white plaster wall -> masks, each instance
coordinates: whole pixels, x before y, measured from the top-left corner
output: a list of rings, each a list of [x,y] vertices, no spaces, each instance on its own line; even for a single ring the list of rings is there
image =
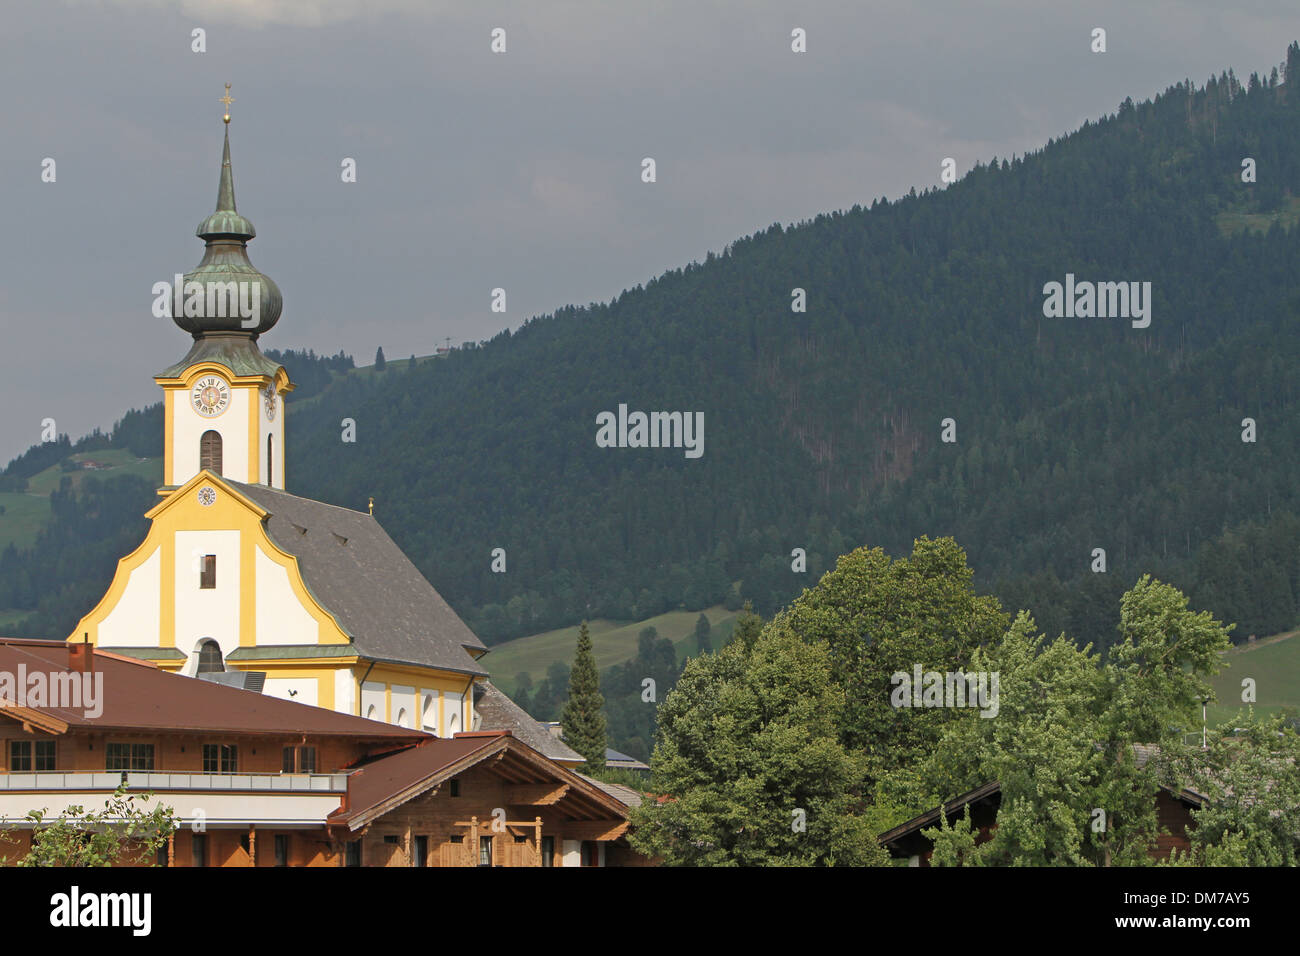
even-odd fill
[[[581,841],[564,839],[562,843],[561,865],[564,867],[581,867]]]
[[[438,721],[440,704],[439,691],[427,689],[420,689],[419,711],[420,721],[417,728],[439,735],[439,725]]]
[[[263,393],[258,392],[259,408],[259,429],[257,475],[255,483],[267,484],[267,464],[265,460],[268,435],[272,436],[273,456],[272,466],[273,470],[271,487],[284,489],[284,459],[283,428],[284,416],[286,411],[283,396],[277,396],[276,415],[274,422],[268,420]]]
[[[418,703],[414,687],[409,686],[393,685],[391,689],[390,710],[389,722],[410,729],[415,728]],[[404,709],[406,718],[399,721],[399,716]]]
[[[319,644],[319,625],[303,606],[291,585],[287,569],[276,563],[257,547],[255,560],[256,576],[256,641],[259,646],[302,644]]]
[[[155,647],[160,645],[161,583],[161,548],[155,548],[145,562],[131,572],[124,590],[117,604],[99,625],[97,642],[103,646]]]
[[[210,429],[222,434],[223,454],[222,476],[238,481],[248,481],[248,402],[258,394],[253,388],[230,386],[230,405],[224,413],[213,419],[204,418],[195,411],[190,401],[190,389],[168,390],[173,406],[173,473],[168,484],[179,485],[193,477],[199,470],[199,444],[202,433]]]
[[[318,702],[318,681],[311,678],[268,678],[265,682],[263,692],[266,695],[299,703],[317,706]]]
[[[375,682],[367,682],[362,684],[361,691],[361,699],[360,716],[386,722],[384,684]],[[372,706],[376,709],[373,716],[368,715]]]
[[[349,669],[340,669],[334,672],[335,685],[334,698],[334,708],[337,712],[349,714],[356,714],[356,700],[354,676]]]
[[[185,672],[192,672],[194,664],[192,653],[199,639],[210,638],[218,642],[224,657],[239,646],[240,572],[240,532],[235,530],[175,531],[175,647],[191,658]],[[201,559],[197,557],[204,554],[216,554],[216,588],[204,590],[200,588]]]
[[[463,694],[455,692],[443,692],[442,716],[440,726],[445,730],[439,734],[444,737],[452,737],[455,733],[467,730],[463,708]]]

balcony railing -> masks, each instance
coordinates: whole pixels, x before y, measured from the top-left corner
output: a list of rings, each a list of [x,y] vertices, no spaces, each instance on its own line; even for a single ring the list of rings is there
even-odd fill
[[[306,793],[344,793],[347,788],[348,773],[322,774],[280,774],[264,773],[234,774],[212,773],[177,773],[142,771],[115,771],[73,772],[43,771],[0,773],[0,791],[28,790],[69,791],[113,791],[125,780],[130,791],[228,791]]]

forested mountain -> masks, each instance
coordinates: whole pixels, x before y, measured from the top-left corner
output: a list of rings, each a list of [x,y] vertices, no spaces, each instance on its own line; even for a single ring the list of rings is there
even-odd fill
[[[290,405],[288,484],[295,493],[362,509],[373,495],[376,516],[441,592],[488,642],[572,623],[582,617],[643,618],[680,605],[694,609],[749,596],[767,614],[813,582],[840,555],[863,543],[905,554],[916,535],[953,535],[967,550],[979,584],[1013,607],[1031,607],[1044,629],[1109,643],[1119,596],[1146,570],[1166,576],[1247,634],[1294,624],[1300,592],[1300,418],[1293,372],[1300,357],[1300,199],[1300,45],[1291,45],[1284,75],[1180,84],[1021,157],[978,164],[956,184],[891,201],[878,199],[789,227],[775,225],[600,305],[569,307],[436,361],[349,372],[341,357],[322,380],[306,356],[284,353],[290,375],[314,381]],[[597,415],[627,409],[704,413],[704,455],[690,459],[681,448],[598,448]],[[1127,318],[1045,318],[1044,283],[1151,282],[1150,327],[1136,329]],[[1092,573],[1093,548],[1106,549],[1107,573]],[[807,572],[792,572],[792,549],[807,550]],[[1258,441],[1242,442],[1243,418],[1255,419]],[[494,548],[506,549],[506,573],[491,571]],[[941,442],[941,420],[955,421],[956,442]],[[355,444],[341,441],[343,418],[355,420]],[[794,289],[806,294],[806,312],[792,311]],[[1257,181],[1243,182],[1244,159],[1252,159]]]

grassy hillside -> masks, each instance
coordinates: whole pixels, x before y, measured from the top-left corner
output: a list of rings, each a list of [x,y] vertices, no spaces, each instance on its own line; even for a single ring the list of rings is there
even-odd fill
[[[1253,678],[1256,683],[1257,702],[1255,708],[1257,713],[1271,715],[1278,713],[1284,707],[1300,708],[1300,631],[1292,631],[1233,648],[1225,654],[1225,660],[1228,665],[1212,682],[1218,701],[1209,708],[1209,720],[1212,726],[1231,722],[1244,706],[1240,702],[1243,678]]]
[[[598,619],[588,623],[598,668],[602,670],[636,656],[638,636],[644,628],[653,626],[661,637],[669,639],[677,651],[679,663],[695,652],[694,626],[700,611],[672,611],[637,622],[620,622]],[[553,661],[571,664],[577,642],[578,626],[572,626],[520,638],[495,646],[483,660],[495,683],[508,693],[514,692],[516,674],[526,672],[539,683]],[[720,605],[704,610],[711,626],[710,642],[715,649],[728,639],[739,612],[728,611]]]
[[[88,476],[106,479],[121,475],[135,475],[159,485],[162,481],[162,458],[140,458],[126,449],[109,448],[71,454],[68,458],[77,463],[92,462],[101,467],[65,471],[58,464],[47,468],[28,479],[28,491],[0,493],[0,505],[5,509],[0,515],[0,551],[11,544],[20,549],[28,547],[35,541],[37,534],[50,518],[50,494],[59,487],[63,477],[69,478],[74,489],[79,489]]]

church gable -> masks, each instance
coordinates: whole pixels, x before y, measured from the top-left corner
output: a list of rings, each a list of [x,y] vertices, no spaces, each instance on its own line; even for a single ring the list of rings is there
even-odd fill
[[[302,580],[295,557],[279,548],[266,532],[263,521],[267,513],[228,482],[202,471],[145,515],[152,521],[145,543],[120,562],[113,583],[100,603],[79,623],[70,640],[87,639],[103,647],[158,649],[159,655],[143,654],[161,661],[183,662],[194,655],[201,642],[214,641],[225,659],[240,649],[272,644],[312,645],[347,644],[347,636],[330,613],[315,601]]]

